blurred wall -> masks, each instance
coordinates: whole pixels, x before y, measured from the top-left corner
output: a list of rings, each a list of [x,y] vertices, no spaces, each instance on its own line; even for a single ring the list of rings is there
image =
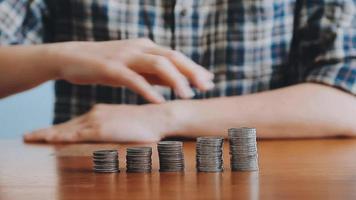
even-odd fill
[[[0,138],[12,138],[21,137],[23,133],[28,132],[35,129],[45,127],[50,125],[52,121],[53,115],[53,104],[54,100],[53,87],[53,82],[49,82],[34,89],[12,96],[0,100]]]

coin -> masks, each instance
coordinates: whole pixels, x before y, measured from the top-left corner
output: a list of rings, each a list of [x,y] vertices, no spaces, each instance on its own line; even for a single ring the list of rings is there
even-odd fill
[[[228,129],[228,133],[230,148],[230,153],[231,171],[253,171],[258,170],[258,158],[257,147],[256,134],[257,132],[255,128],[241,127],[243,128],[232,128]]]
[[[129,147],[131,148],[127,148],[126,153],[127,151],[126,158],[126,162],[127,172],[136,173],[147,173],[151,172],[152,168],[152,157],[151,159],[152,153],[152,148],[150,147]]]
[[[162,141],[157,144],[160,166],[160,172],[177,172],[184,171],[185,164],[184,163],[183,142],[177,141]]]
[[[223,137],[215,136],[210,136],[208,137],[198,137],[196,141],[196,168],[198,172],[221,172],[224,170],[223,165],[223,157],[222,159],[223,151],[223,144],[224,140]]]
[[[118,151],[116,150],[98,150],[93,152],[92,161],[93,159],[93,168],[94,172],[105,173],[112,173],[119,172],[119,168]]]

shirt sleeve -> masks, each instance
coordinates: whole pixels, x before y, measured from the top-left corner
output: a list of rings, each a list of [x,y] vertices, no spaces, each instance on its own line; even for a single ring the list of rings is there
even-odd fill
[[[45,4],[40,0],[0,0],[0,46],[19,44],[35,44],[42,43],[43,39],[43,26],[42,17],[45,10]]]
[[[300,13],[298,33],[299,35],[299,62],[306,68],[302,74],[303,80],[307,82],[313,82],[327,85],[341,89],[356,95],[356,0],[304,0]]]

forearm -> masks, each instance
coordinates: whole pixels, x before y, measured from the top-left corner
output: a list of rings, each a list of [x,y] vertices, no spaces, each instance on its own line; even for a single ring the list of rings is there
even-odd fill
[[[295,138],[328,137],[342,135],[350,136],[356,133],[356,101],[355,97],[342,91],[329,87],[310,83],[306,83],[281,89],[265,92],[244,96],[219,98],[207,100],[183,101],[178,101],[167,104],[166,106],[171,108],[173,117],[176,121],[176,127],[173,122],[171,126],[175,128],[169,133],[169,136],[174,135],[189,137],[194,137],[200,135],[226,135],[227,128],[245,126],[256,127],[258,130],[258,137],[263,138]]]
[[[51,64],[47,56],[47,52],[46,45],[38,45],[36,46],[22,46],[0,47],[0,98],[34,87],[48,80],[56,78],[56,73],[54,68]]]

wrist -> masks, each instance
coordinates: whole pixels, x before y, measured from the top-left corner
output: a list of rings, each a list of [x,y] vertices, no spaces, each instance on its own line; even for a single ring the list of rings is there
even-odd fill
[[[189,125],[193,118],[193,109],[194,101],[190,100],[175,100],[177,101],[173,101],[163,104],[157,104],[157,106],[161,106],[162,111],[164,118],[163,120],[165,125],[164,126],[164,133],[163,137],[180,136],[189,137]]]
[[[40,67],[42,72],[46,73],[46,76],[48,80],[54,80],[59,79],[60,69],[55,55],[54,54],[55,50],[52,49],[54,45],[48,44],[44,44],[46,45],[40,45],[34,46],[34,50],[32,51],[31,52],[31,60],[33,64],[36,67]]]
[[[63,67],[65,66],[63,62],[66,59],[61,56],[61,52],[65,52],[68,51],[61,46],[65,46],[64,45],[60,43],[53,43],[55,44],[51,44],[41,45],[39,52],[41,52],[40,56],[44,57],[43,61],[50,72],[53,80],[63,79],[62,75]]]

